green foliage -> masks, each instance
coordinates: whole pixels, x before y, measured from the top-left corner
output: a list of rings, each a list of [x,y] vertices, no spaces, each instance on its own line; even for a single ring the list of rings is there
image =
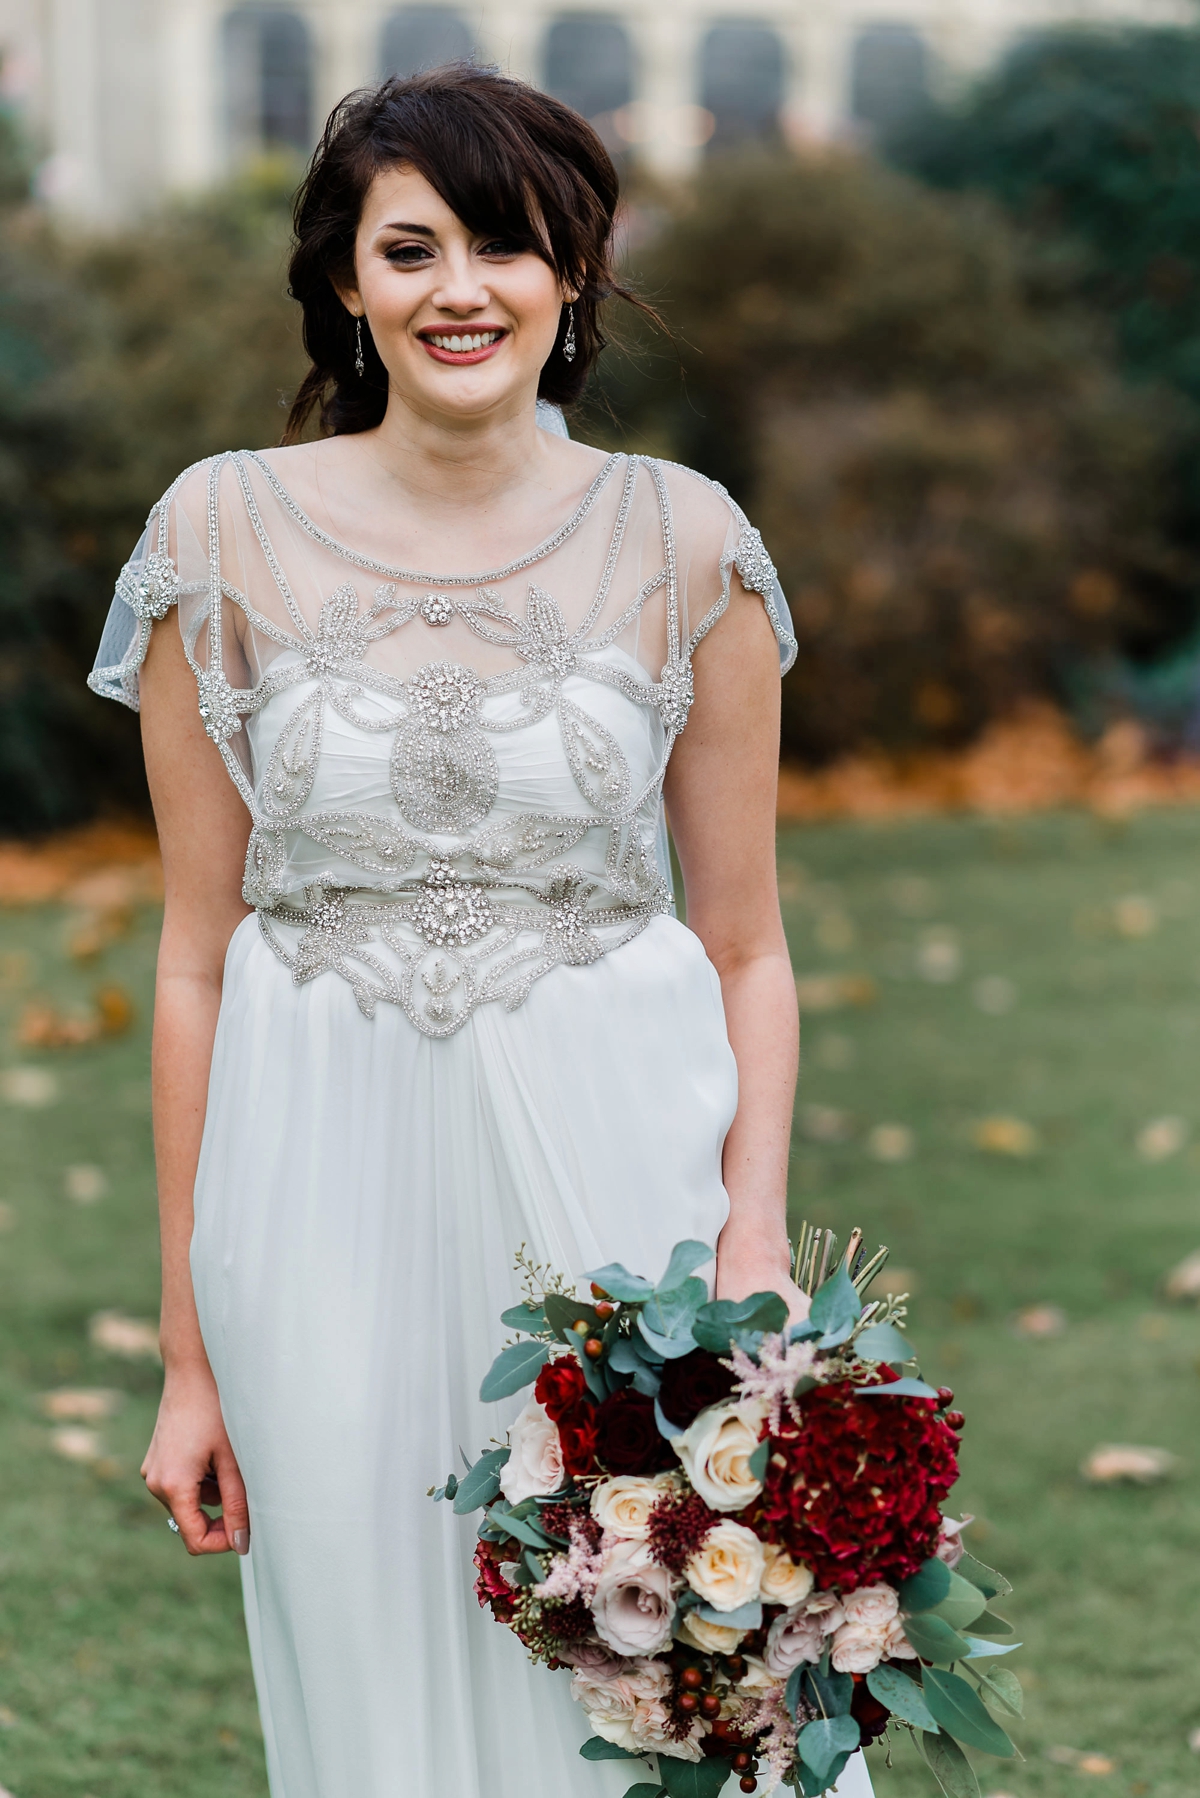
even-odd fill
[[[726,482],[765,535],[793,607],[801,656],[785,687],[785,748],[818,761],[872,741],[894,746],[959,741],[1027,696],[1061,692],[1065,668],[1121,645],[1159,643],[1190,621],[1195,568],[1171,534],[1173,474],[1191,415],[1183,402],[1127,387],[1114,371],[1102,327],[1047,286],[998,208],[979,198],[944,195],[865,159],[829,155],[810,159],[751,157],[714,164],[634,269],[674,329],[685,380],[663,345],[607,364],[607,392],[617,416],[632,421],[642,439]]]

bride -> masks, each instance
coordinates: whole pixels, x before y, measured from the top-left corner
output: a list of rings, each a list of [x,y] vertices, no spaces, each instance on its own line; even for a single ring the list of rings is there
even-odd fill
[[[351,96],[332,116],[299,198],[291,278],[312,363],[280,449],[217,455],[178,477],[121,577],[92,686],[138,707],[167,884],[154,1033],[155,1126],[162,1216],[164,1397],[143,1472],[191,1554],[238,1553],[273,1798],[610,1798],[629,1782],[619,1766],[578,1759],[588,1727],[566,1676],[529,1670],[518,1642],[480,1612],[472,1591],[472,1525],[424,1497],[430,1482],[506,1427],[517,1406],[479,1402],[517,1247],[574,1276],[614,1259],[656,1276],[678,1238],[714,1243],[720,1296],[773,1287],[794,1300],[783,1211],[798,1028],[773,862],[779,675],[794,653],[787,611],[761,540],[723,490],[684,468],[571,442],[540,403],[575,401],[603,342],[597,310],[618,288],[609,263],[618,181],[595,133],[565,106],[495,72],[455,67]],[[687,894],[687,928],[673,914],[663,795]],[[857,1756],[841,1791],[870,1792]],[[301,441],[314,410],[324,433]]]

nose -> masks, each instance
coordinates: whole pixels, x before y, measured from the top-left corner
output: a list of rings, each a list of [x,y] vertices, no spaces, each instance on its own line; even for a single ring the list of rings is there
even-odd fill
[[[474,258],[465,250],[449,252],[442,263],[439,282],[430,297],[433,305],[439,310],[459,316],[466,316],[486,309],[490,303],[490,291],[482,278],[482,273]]]

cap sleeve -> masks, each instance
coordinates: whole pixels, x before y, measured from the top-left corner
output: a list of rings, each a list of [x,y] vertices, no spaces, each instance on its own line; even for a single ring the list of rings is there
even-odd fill
[[[732,576],[736,573],[744,589],[761,597],[778,644],[781,676],[789,672],[798,651],[789,608],[772,561],[761,536],[722,485],[680,465],[662,464],[669,492],[687,660],[729,607]]]

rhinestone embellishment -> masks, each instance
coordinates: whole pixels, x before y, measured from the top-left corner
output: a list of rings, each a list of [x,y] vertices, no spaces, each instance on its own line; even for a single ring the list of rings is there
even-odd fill
[[[429,944],[436,947],[461,947],[486,935],[494,923],[492,908],[485,894],[478,888],[456,879],[452,863],[434,858],[430,863],[422,892],[413,910],[411,921],[418,934]]]
[[[742,528],[734,561],[743,585],[748,591],[754,591],[765,597],[772,592],[777,580],[776,570],[757,529],[747,524]]]
[[[661,672],[658,700],[659,709],[665,731],[677,736],[685,727],[694,698],[694,683],[691,665],[687,662],[668,663]]]
[[[413,674],[408,688],[417,713],[428,728],[445,733],[457,731],[472,722],[477,712],[482,694],[482,682],[472,671],[458,664],[440,663],[429,665]]]
[[[172,558],[166,552],[156,551],[148,557],[140,574],[136,579],[131,579],[127,590],[132,608],[138,617],[146,621],[160,621],[178,600],[179,580]],[[133,565],[127,570],[132,578]]]
[[[243,727],[233,691],[222,672],[202,670],[197,677],[199,696],[198,710],[207,735],[219,746]]]
[[[430,593],[421,604],[419,610],[426,623],[432,626],[445,626],[450,622],[454,612],[454,605],[449,595],[445,593]]]

